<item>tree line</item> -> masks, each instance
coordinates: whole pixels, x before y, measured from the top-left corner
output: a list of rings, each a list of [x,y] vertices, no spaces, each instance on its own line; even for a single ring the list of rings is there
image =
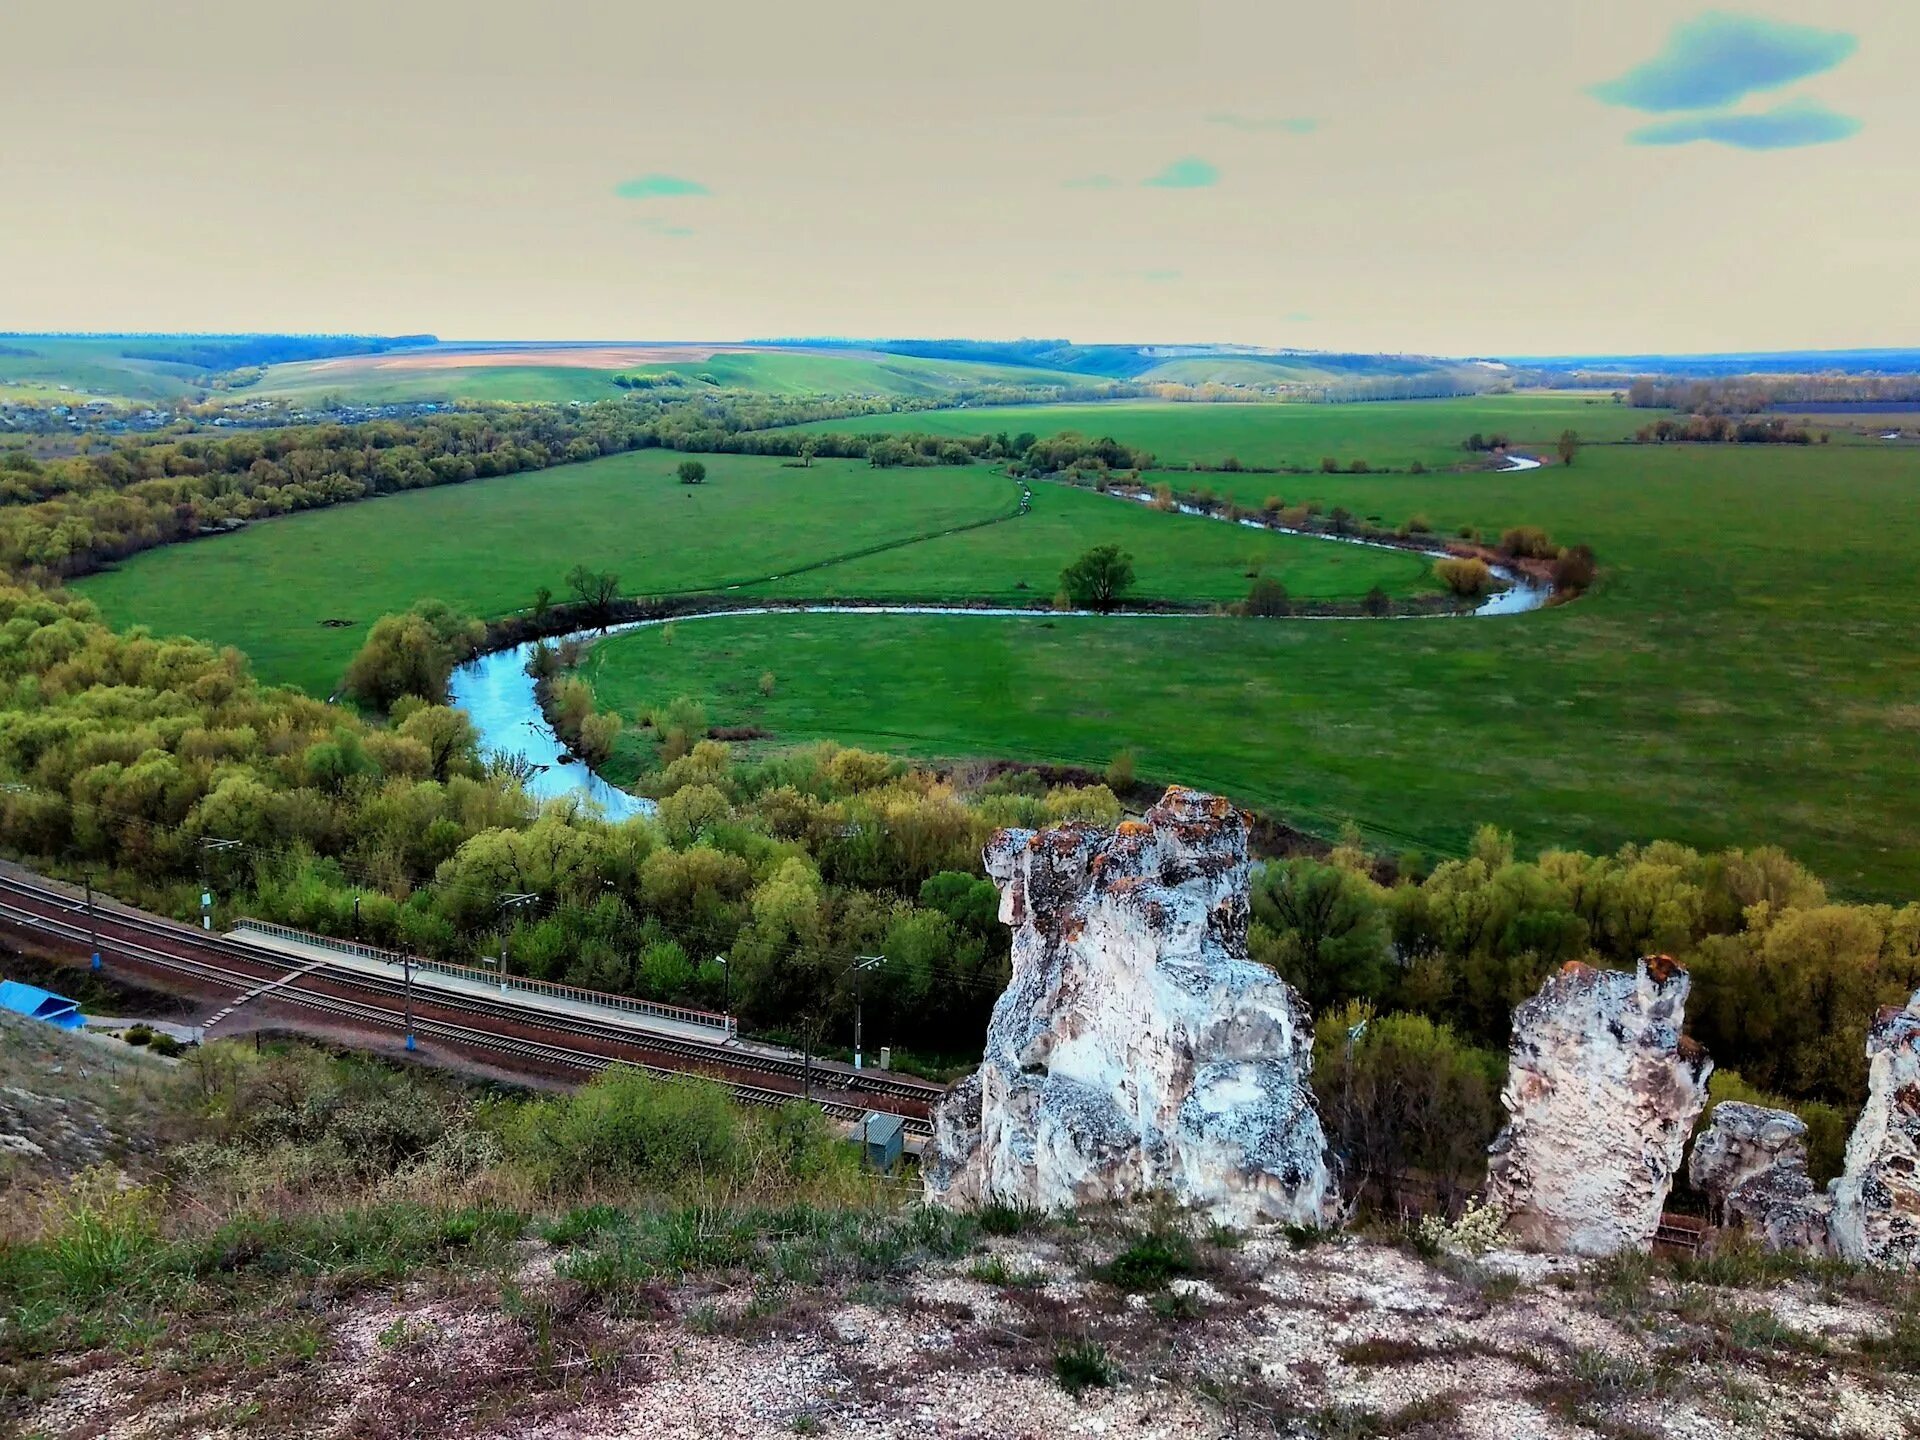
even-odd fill
[[[1901,403],[1920,402],[1920,376],[1912,375],[1830,375],[1774,376],[1752,375],[1710,379],[1635,377],[1623,392],[1627,404],[1637,408],[1668,408],[1698,414],[1747,414],[1782,405]]]
[[[1806,445],[1813,443],[1814,437],[1804,426],[1791,425],[1779,417],[1736,417],[1723,414],[1692,414],[1677,419],[1664,417],[1635,431],[1635,442],[1644,444],[1673,442]],[[1827,442],[1823,433],[1821,443]]]

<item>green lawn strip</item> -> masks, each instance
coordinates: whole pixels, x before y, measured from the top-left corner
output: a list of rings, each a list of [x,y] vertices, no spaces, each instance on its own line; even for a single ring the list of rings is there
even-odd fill
[[[1346,467],[1357,458],[1376,468],[1405,468],[1417,460],[1430,467],[1449,467],[1479,461],[1461,447],[1471,434],[1506,433],[1516,444],[1548,451],[1563,430],[1572,429],[1591,442],[1621,441],[1665,412],[1633,409],[1607,398],[1521,395],[1333,405],[1270,403],[1224,404],[1124,401],[1052,406],[974,407],[814,422],[792,428],[805,431],[851,433],[922,433],[951,436],[1030,432],[1043,437],[1070,430],[1149,450],[1163,466],[1217,465],[1231,456],[1245,465],[1317,468],[1326,456]]]
[[[596,646],[590,670],[603,701],[626,710],[686,694],[707,698],[714,724],[763,726],[779,744],[824,737],[928,757],[994,756],[1102,765],[1123,746],[1137,750],[1141,775],[1217,787],[1243,801],[1327,830],[1351,816],[1383,844],[1456,851],[1483,819],[1516,830],[1525,847],[1561,843],[1601,848],[1662,836],[1708,845],[1780,843],[1849,894],[1910,898],[1920,871],[1920,792],[1909,782],[1920,731],[1920,661],[1910,640],[1920,623],[1909,558],[1920,541],[1920,463],[1891,449],[1621,448],[1585,455],[1572,470],[1442,477],[1313,477],[1323,499],[1391,517],[1410,500],[1493,529],[1524,521],[1594,544],[1604,568],[1599,590],[1568,607],[1507,619],[1362,621],[789,616],[685,624],[671,648],[647,631]],[[758,676],[775,673],[774,695],[760,696]]]

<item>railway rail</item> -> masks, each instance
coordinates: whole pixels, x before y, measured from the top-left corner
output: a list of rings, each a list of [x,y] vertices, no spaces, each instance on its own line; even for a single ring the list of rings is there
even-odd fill
[[[663,1075],[700,1075],[719,1082],[743,1103],[774,1106],[805,1098],[836,1119],[857,1119],[872,1109],[900,1114],[913,1134],[931,1134],[929,1110],[944,1089],[912,1078],[818,1063],[726,1042],[707,1043],[596,1021],[502,998],[462,995],[415,986],[412,994],[413,1031],[486,1059],[584,1074],[624,1065]],[[96,903],[90,915],[80,897],[64,888],[13,872],[0,872],[0,926],[84,950],[95,938],[112,963],[125,963],[241,994],[271,983],[270,1001],[380,1030],[400,1030],[406,1024],[404,983],[345,965],[309,961],[119,906]]]

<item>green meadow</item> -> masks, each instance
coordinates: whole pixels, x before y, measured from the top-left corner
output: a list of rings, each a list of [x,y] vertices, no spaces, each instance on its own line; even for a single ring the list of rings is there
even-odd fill
[[[1042,486],[1031,514],[1017,516],[1019,486],[982,466],[874,470],[862,462],[818,461],[807,469],[769,457],[706,455],[707,483],[685,487],[674,478],[681,454],[656,449],[543,471],[430,489],[259,522],[237,533],[144,552],[113,570],[77,582],[112,620],[239,647],[265,679],[330,694],[373,620],[430,596],[486,618],[526,608],[542,584],[565,598],[564,576],[576,564],[616,572],[626,595],[659,596],[705,591],[740,599],[753,597],[1052,600],[1061,569],[1091,545],[1116,542],[1134,554],[1142,597],[1199,602],[1242,599],[1256,574],[1277,577],[1298,597],[1343,598],[1380,586],[1400,595],[1427,588],[1429,567],[1421,558],[1249,531],[1190,517],[1162,515],[1092,492]],[[999,517],[1006,522],[945,537],[942,533]]]
[[[270,367],[261,381],[233,394],[234,400],[275,399],[312,403],[325,399],[347,404],[395,404],[435,401],[530,403],[563,403],[611,398],[621,393],[611,384],[611,372],[580,367],[527,365],[417,368],[340,368],[329,362],[291,362]]]
[[[1353,600],[1377,586],[1398,597],[1436,589],[1429,561],[1420,555],[1351,546],[1228,525],[1202,517],[1158,513],[1141,504],[1066,486],[1034,485],[1034,507],[1019,523],[944,536],[753,587],[754,592],[783,598],[984,599],[1007,604],[1047,603],[1055,594],[1061,569],[1093,545],[1114,544],[1131,556],[1136,578],[1130,600],[1228,603],[1244,599],[1256,577],[1278,579],[1294,597]]]
[[[819,462],[805,470],[762,457],[707,456],[708,482],[684,487],[673,478],[681,455],[656,449],[591,462],[419,491],[268,520],[231,534],[145,552],[115,569],[78,583],[115,624],[141,624],[243,649],[264,678],[328,695],[374,620],[429,596],[486,617],[529,607],[542,584],[564,599],[566,574],[577,563],[618,573],[623,593],[644,596],[722,588],[860,550],[1013,513],[1018,495],[1007,479],[977,468],[874,471],[856,462]]]
[[[1920,542],[1920,453],[1854,448],[1620,447],[1584,453],[1573,468],[1509,474],[1304,477],[1298,495],[1396,521],[1422,511],[1445,525],[1543,524],[1561,540],[1592,543],[1604,566],[1601,586],[1571,606],[1498,619],[1295,620],[792,616],[710,620],[615,638],[595,648],[588,663],[602,703],[629,711],[686,694],[706,699],[713,724],[762,726],[778,745],[825,737],[930,758],[1008,757],[1100,767],[1130,748],[1144,777],[1204,785],[1327,834],[1350,819],[1382,846],[1457,854],[1479,822],[1493,819],[1531,845],[1606,847],[1664,836],[1707,846],[1777,842],[1853,894],[1909,897],[1920,884],[1920,651],[1920,608],[1909,559]]]
[[[458,365],[458,356],[436,349],[386,355],[366,363],[296,362],[272,366],[260,382],[237,394],[246,397],[315,400],[327,395],[353,404],[448,400],[557,403],[612,398],[624,393],[613,384],[614,373],[679,374],[696,390],[705,387],[787,396],[848,395],[903,397],[939,396],[986,386],[1087,385],[1088,378],[1025,367],[863,354],[771,349],[718,354],[699,360],[665,362],[637,361],[615,367],[552,364]]]
[[[922,433],[951,436],[1030,432],[1041,437],[1072,430],[1148,450],[1163,467],[1217,466],[1232,457],[1245,466],[1317,468],[1329,456],[1345,467],[1358,458],[1374,468],[1403,469],[1417,461],[1431,469],[1485,461],[1461,448],[1471,434],[1506,433],[1518,446],[1546,450],[1569,428],[1591,443],[1623,440],[1660,413],[1615,404],[1608,396],[1536,396],[1524,394],[1338,405],[1270,403],[1099,402],[1085,405],[974,407],[810,423],[793,429],[845,433]]]
[[[121,401],[169,401],[197,392],[191,382],[199,373],[196,367],[123,354],[124,349],[141,350],[145,342],[123,338],[53,337],[32,335],[0,337],[0,397],[36,403],[74,403],[91,398]]]

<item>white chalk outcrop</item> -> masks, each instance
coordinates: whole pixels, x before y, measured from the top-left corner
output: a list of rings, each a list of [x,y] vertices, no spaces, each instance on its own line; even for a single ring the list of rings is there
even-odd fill
[[[1732,1101],[1715,1104],[1707,1127],[1694,1142],[1687,1173],[1693,1186],[1707,1196],[1717,1220],[1746,1229],[1772,1250],[1826,1251],[1831,1202],[1817,1190],[1807,1170],[1806,1124],[1791,1112]]]
[[[1144,817],[1109,831],[1083,824],[999,833],[984,852],[988,872],[1002,890],[1001,919],[1014,927],[1011,982],[992,1012],[982,1067],[938,1105],[925,1171],[930,1199],[964,1209],[995,1202],[1050,1210],[1161,1193],[1232,1225],[1263,1219],[1320,1224],[1331,1198],[1323,1132],[1309,1086],[1313,1026],[1301,999],[1283,980],[1246,957],[1248,869],[1246,819],[1224,799],[1175,787]]]
[[[1833,1204],[1831,1231],[1834,1250],[1851,1261],[1885,1267],[1920,1267],[1920,992],[1903,1009],[1889,1008],[1880,1013],[1868,1035],[1869,1095],[1846,1149],[1844,1174],[1830,1186]]]
[[[1508,1231],[1523,1243],[1540,1249],[1590,1256],[1650,1248],[1688,1136],[1704,1104],[1711,1060],[1681,1032],[1690,980],[1684,968],[1665,956],[1640,961],[1634,973],[1601,970],[1576,962],[1563,968],[1514,1011],[1509,1072],[1501,1097],[1510,1119],[1491,1149],[1487,1202],[1506,1214]]]

